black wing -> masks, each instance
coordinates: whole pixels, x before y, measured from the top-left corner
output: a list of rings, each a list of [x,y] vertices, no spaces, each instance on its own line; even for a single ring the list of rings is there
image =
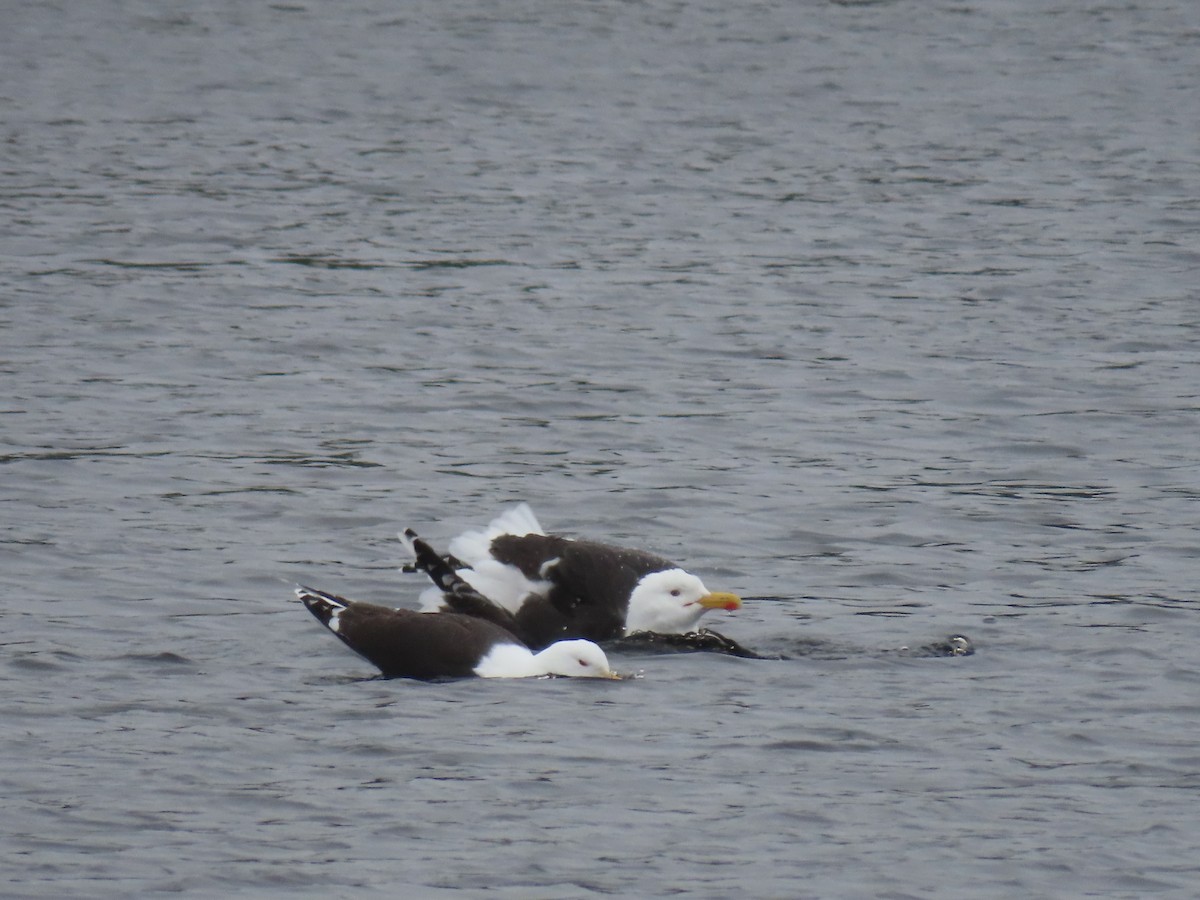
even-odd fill
[[[349,601],[317,591],[299,591],[299,595],[307,607],[351,649],[379,668],[384,676],[425,679],[468,676],[484,655],[498,643],[521,643],[510,632],[491,621],[452,613],[425,613]],[[330,598],[342,609],[330,608]],[[336,612],[336,623],[330,622]]]
[[[550,587],[544,594],[528,597],[516,615],[520,635],[532,647],[541,647],[563,638],[584,638],[595,641],[607,641],[623,636],[630,594],[643,575],[673,567],[673,563],[648,553],[587,541],[575,541],[555,536],[531,535],[522,536],[502,535],[493,541],[490,552],[498,561],[515,566],[528,578],[548,582]]]

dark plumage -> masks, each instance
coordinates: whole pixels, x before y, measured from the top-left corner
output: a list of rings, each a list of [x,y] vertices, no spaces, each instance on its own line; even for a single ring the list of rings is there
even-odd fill
[[[429,574],[437,589],[422,598],[425,608],[467,613],[503,625],[531,647],[543,647],[556,640],[573,637],[605,642],[637,632],[683,633],[694,628],[705,611],[716,608],[735,610],[741,602],[734,594],[708,592],[701,580],[661,557],[638,550],[545,534],[527,504],[519,504],[482,529],[461,535],[450,543],[450,555],[438,556],[410,530],[401,536],[417,558],[413,567]]]
[[[510,632],[486,619],[452,613],[424,613],[351,601],[329,593],[301,586],[295,593],[315,617],[350,648],[379,668],[384,676],[429,679],[479,675],[485,677],[523,677],[552,674],[591,677],[615,678],[601,649],[589,641],[562,641],[535,655]]]

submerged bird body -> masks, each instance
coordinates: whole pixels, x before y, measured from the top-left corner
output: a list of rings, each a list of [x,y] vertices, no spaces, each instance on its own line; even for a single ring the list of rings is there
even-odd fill
[[[483,618],[453,613],[430,614],[362,603],[310,588],[298,587],[295,593],[314,616],[351,649],[379,668],[384,676],[429,679],[472,676],[491,677],[527,677],[549,675],[615,678],[601,649],[592,642],[580,640],[556,642],[539,653],[532,652],[509,631]]]
[[[416,568],[426,571],[437,586],[422,597],[424,610],[458,610],[500,621],[530,647],[543,647],[556,640],[575,637],[604,642],[637,632],[683,633],[694,628],[705,611],[716,608],[736,610],[741,600],[733,594],[708,592],[702,581],[664,558],[639,550],[545,534],[527,504],[517,505],[480,530],[468,532],[450,542],[450,555],[439,559],[444,568],[436,575],[437,566],[413,546],[420,540],[410,531],[401,536],[417,556]],[[456,579],[472,589],[464,592]]]

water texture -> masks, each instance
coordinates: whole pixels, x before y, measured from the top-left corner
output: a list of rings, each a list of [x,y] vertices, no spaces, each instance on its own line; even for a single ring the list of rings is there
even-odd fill
[[[563,2],[7,3],[0,14],[0,671],[0,896],[239,896],[838,898],[1173,897],[1200,894],[1200,621],[1200,292],[1200,8],[1189,2]],[[413,606],[422,582],[402,574],[397,529],[411,525],[437,544],[524,498],[550,529],[644,546],[749,599],[740,613],[710,615],[708,624],[778,660],[644,652],[614,658],[631,681],[385,682],[323,631],[290,596],[296,580],[369,601]],[[940,660],[897,653],[957,631],[972,636],[975,656]]]

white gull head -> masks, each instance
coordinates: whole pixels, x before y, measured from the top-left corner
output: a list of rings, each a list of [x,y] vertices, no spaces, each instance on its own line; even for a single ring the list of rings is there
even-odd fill
[[[626,634],[641,631],[668,633],[681,633],[693,630],[703,614],[711,609],[719,608],[731,611],[740,608],[741,602],[737,596],[729,593],[710,593],[699,578],[678,567],[647,574],[636,585],[630,596],[626,619]]]
[[[575,677],[600,678],[617,680],[621,677],[612,671],[604,651],[592,641],[577,639],[556,642],[535,655],[522,645],[509,643],[498,644],[481,660],[474,670],[481,677],[518,678],[551,675]]]

